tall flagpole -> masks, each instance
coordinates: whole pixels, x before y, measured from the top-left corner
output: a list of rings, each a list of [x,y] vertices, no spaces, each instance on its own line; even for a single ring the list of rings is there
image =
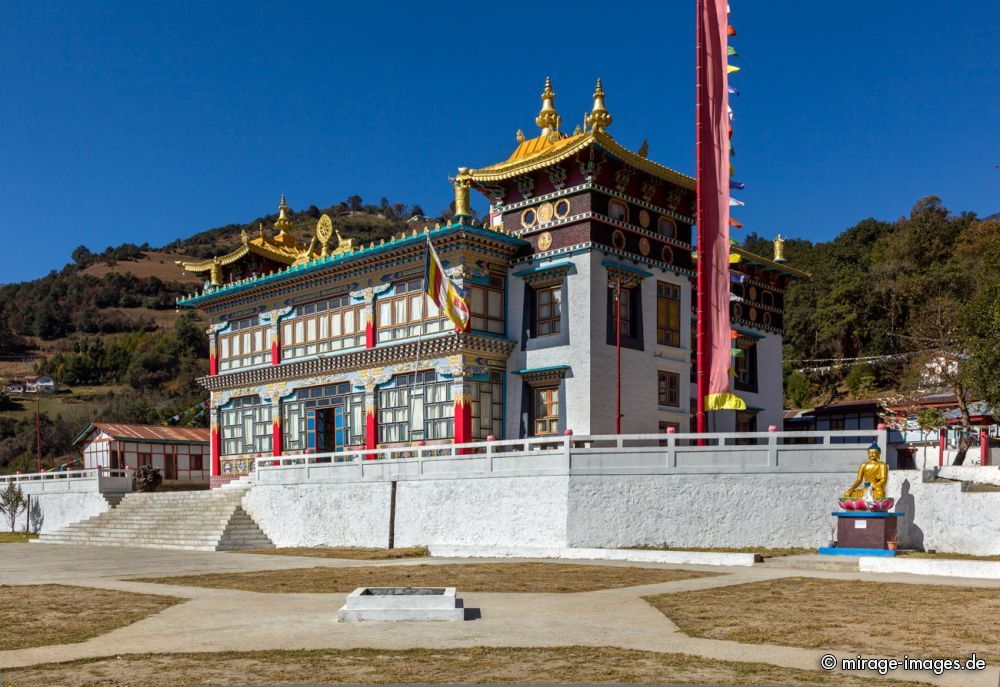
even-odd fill
[[[696,428],[699,433],[706,431],[706,421],[705,400],[707,395],[710,343],[705,335],[705,321],[709,314],[709,294],[708,281],[706,271],[710,268],[706,259],[706,234],[704,223],[703,191],[702,187],[703,171],[703,139],[706,129],[703,119],[707,109],[703,104],[705,90],[703,84],[705,66],[704,23],[704,0],[696,0],[696,239],[698,255],[696,267]]]

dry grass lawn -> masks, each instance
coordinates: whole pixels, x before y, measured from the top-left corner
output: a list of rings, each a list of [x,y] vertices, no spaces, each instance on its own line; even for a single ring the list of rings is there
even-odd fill
[[[871,677],[787,669],[760,663],[742,663],[712,660],[689,655],[590,647],[561,647],[557,648],[478,648],[443,650],[420,649],[397,651],[369,649],[271,652],[134,655],[49,664],[5,671],[5,685],[12,687],[175,687],[199,684],[223,685],[286,684],[402,684],[410,683],[519,684],[609,684],[832,685],[855,687],[916,685],[921,683],[886,680],[871,681]]]
[[[303,557],[312,557],[359,560],[386,560],[406,558],[425,557],[429,555],[427,547],[415,547],[390,549],[305,547],[289,547],[287,548],[263,549],[236,551],[235,553],[270,555],[279,555]]]
[[[24,543],[32,539],[37,538],[38,534],[29,534],[22,532],[0,532],[0,544],[5,543]]]
[[[712,573],[671,569],[543,563],[542,562],[427,565],[404,565],[369,567],[316,568],[135,579],[131,581],[276,593],[348,593],[361,586],[452,586],[467,592],[521,592],[544,593],[577,592],[660,583],[716,575]]]
[[[0,586],[0,650],[11,650],[84,641],[138,621],[184,600],[177,597],[136,594],[98,589],[56,585],[32,585],[28,586]]]
[[[785,578],[754,583],[645,597],[690,636],[758,644],[771,644],[895,656],[963,658],[974,652],[990,664],[1000,662],[1000,589],[805,578]]]
[[[734,553],[749,553],[756,554],[763,559],[796,555],[813,554],[817,551],[813,548],[771,548],[749,547],[718,547],[714,548],[700,547],[685,547],[681,548],[665,546],[637,546],[633,547],[621,547],[628,549],[691,552]]]
[[[1000,561],[1000,555],[976,555],[957,553],[951,553],[943,552],[931,553],[916,551],[906,551],[904,552],[898,552],[897,556],[913,558],[921,558],[943,560],[957,559],[966,560],[989,561]]]

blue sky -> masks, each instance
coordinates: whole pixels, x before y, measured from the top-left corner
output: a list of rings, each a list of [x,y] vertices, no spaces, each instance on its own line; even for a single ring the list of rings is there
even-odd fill
[[[451,200],[447,177],[456,167],[488,165],[510,154],[518,127],[532,133],[544,77],[551,74],[566,131],[589,109],[595,77],[603,77],[614,137],[633,149],[648,137],[651,159],[693,173],[694,0],[644,3],[341,3],[62,2],[6,0],[0,6],[0,228],[8,239],[0,264],[0,283],[33,278],[63,264],[77,244],[98,250],[127,241],[158,245],[195,231],[272,212],[282,192],[294,208],[335,203],[356,192],[367,200],[418,203],[434,214]],[[824,240],[865,217],[896,219],[924,195],[939,194],[950,209],[989,214],[1000,210],[1000,42],[1000,3],[977,0],[833,3],[731,0],[738,58],[735,143],[737,178],[747,184],[739,217],[748,231]]]

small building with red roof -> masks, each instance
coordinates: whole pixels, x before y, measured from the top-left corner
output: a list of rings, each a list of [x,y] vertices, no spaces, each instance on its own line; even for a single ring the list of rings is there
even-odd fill
[[[209,457],[210,434],[208,428],[190,428],[114,423],[92,423],[75,439],[74,444],[82,448],[84,468],[106,467],[113,469],[137,468],[143,465],[152,465],[160,470],[164,480],[207,482],[210,474]]]

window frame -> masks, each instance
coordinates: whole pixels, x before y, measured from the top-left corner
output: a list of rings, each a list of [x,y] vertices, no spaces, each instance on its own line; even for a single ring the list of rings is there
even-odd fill
[[[561,407],[559,396],[560,385],[546,385],[531,386],[532,412],[532,436],[555,436],[559,434]],[[539,426],[544,422],[546,431],[539,431]],[[544,414],[540,414],[540,406],[544,407]]]
[[[681,347],[681,290],[679,285],[667,282],[657,281],[657,344],[673,347]],[[676,319],[676,326],[671,328],[671,319]]]
[[[658,405],[673,408],[680,408],[680,374],[669,370],[658,370],[657,379],[657,387]]]
[[[532,307],[533,324],[532,328],[533,338],[539,338],[558,335],[562,333],[561,325],[563,310],[562,306],[563,300],[563,282],[559,281],[533,286],[534,296]],[[549,315],[542,317],[540,313],[540,308],[549,306]],[[549,300],[544,307],[541,301],[543,293],[547,295]],[[542,332],[542,324],[548,325],[548,331]]]

